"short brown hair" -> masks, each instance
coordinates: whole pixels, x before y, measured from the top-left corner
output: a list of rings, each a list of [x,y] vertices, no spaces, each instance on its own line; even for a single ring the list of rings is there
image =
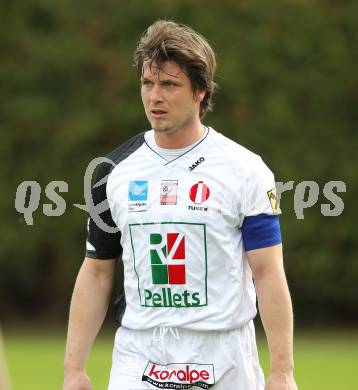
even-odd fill
[[[172,60],[177,63],[188,76],[192,85],[193,91],[202,90],[207,92],[200,106],[200,118],[204,117],[207,112],[212,110],[212,96],[217,85],[213,80],[216,66],[215,54],[209,44],[204,37],[186,25],[178,24],[172,21],[158,20],[149,27],[144,33],[138,43],[134,55],[134,64],[141,75],[143,71],[143,63],[148,60],[155,63],[159,67],[166,61]]]

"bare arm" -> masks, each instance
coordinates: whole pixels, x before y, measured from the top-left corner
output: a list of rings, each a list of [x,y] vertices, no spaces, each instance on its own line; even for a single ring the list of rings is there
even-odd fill
[[[113,284],[113,277],[115,265],[115,259],[111,260],[97,260],[85,258],[76,281],[71,302],[65,358],[65,378],[63,390],[91,390],[90,382],[85,373],[85,369],[87,360],[90,350],[105,317],[108,307]]]
[[[292,305],[284,270],[283,264],[282,245],[275,245],[271,247],[249,251],[247,253],[247,257],[252,270],[257,294],[260,314],[265,331],[268,343],[270,358],[270,374],[266,384],[265,390],[296,390],[297,387],[294,381],[293,372],[294,365],[293,356],[293,316]]]

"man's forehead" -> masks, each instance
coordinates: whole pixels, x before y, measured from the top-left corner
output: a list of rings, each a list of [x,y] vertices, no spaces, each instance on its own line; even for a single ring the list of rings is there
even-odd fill
[[[158,77],[166,75],[172,77],[179,78],[184,75],[183,71],[177,63],[173,61],[166,61],[158,65],[154,60],[146,60],[143,64],[142,76],[145,77],[154,77],[152,76]]]

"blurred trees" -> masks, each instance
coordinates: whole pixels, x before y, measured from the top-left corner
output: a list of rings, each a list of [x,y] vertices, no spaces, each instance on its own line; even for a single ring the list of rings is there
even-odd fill
[[[1,204],[0,305],[2,318],[21,317],[35,320],[44,316],[65,317],[74,280],[83,257],[86,232],[86,214],[72,205],[83,202],[83,175],[90,159],[108,153],[131,136],[148,128],[140,100],[138,77],[131,64],[134,47],[145,28],[158,18],[165,18],[188,24],[208,38],[217,54],[218,68],[216,80],[220,87],[215,97],[215,110],[204,119],[206,123],[262,156],[275,173],[277,182],[313,180],[319,184],[321,191],[318,204],[305,211],[305,218],[298,221],[293,209],[293,191],[284,194],[282,200],[282,227],[285,244],[285,260],[298,323],[358,319],[358,268],[356,218],[357,171],[356,167],[358,82],[357,65],[358,3],[354,1],[262,0],[243,1],[223,0],[219,3],[200,0],[165,0],[119,2],[114,0],[60,1],[30,0],[21,2],[1,2],[0,70],[1,186],[3,195]],[[36,180],[42,187],[40,206],[34,214],[34,226],[26,226],[22,215],[16,212],[14,202],[17,187],[23,180]],[[343,215],[336,217],[323,217],[319,205],[328,201],[322,196],[323,185],[331,179],[346,182],[348,192],[340,194],[345,204]],[[43,191],[52,179],[68,182],[69,192],[63,193],[67,206],[65,214],[59,217],[43,216],[42,205],[49,202]]]

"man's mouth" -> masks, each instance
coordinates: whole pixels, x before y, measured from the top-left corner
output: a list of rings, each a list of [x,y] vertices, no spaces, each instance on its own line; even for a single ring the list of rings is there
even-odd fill
[[[152,109],[151,111],[150,109],[151,116],[155,118],[160,118],[167,114],[167,112],[163,110],[157,109]]]

